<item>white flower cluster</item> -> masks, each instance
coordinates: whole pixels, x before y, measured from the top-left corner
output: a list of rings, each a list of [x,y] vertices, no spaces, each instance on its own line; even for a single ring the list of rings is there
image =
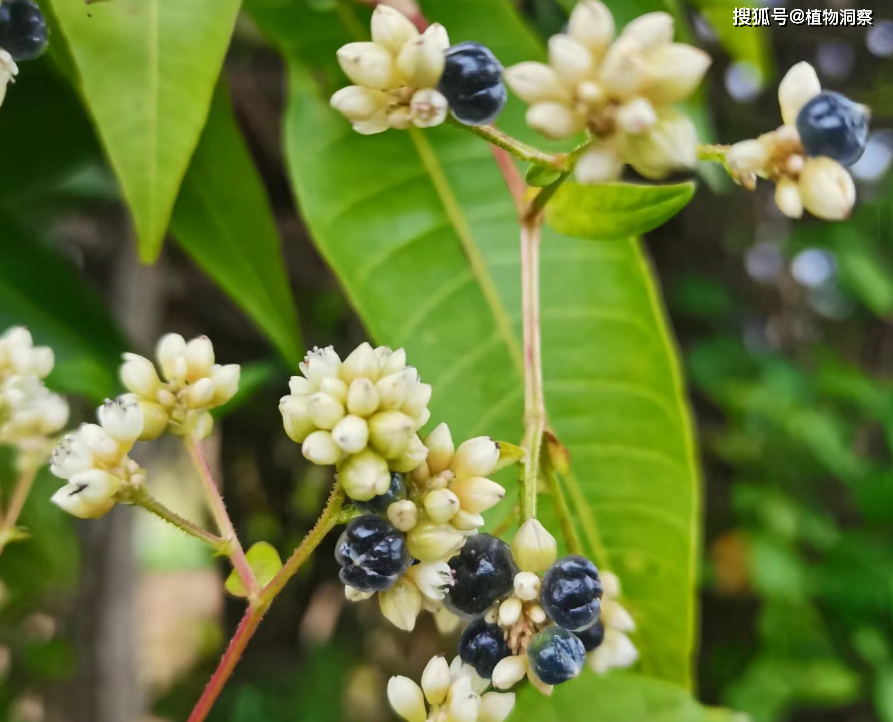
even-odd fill
[[[375,349],[365,342],[342,361],[332,347],[312,350],[300,366],[303,377],[295,376],[290,381],[291,393],[280,400],[280,408],[286,432],[293,441],[301,443],[304,456],[313,463],[321,465],[336,465],[340,484],[350,498],[357,501],[366,501],[387,491],[391,481],[391,472],[410,472],[426,459],[428,451],[416,433],[430,416],[427,406],[431,396],[431,385],[421,383],[416,369],[406,365],[406,351],[379,347]]]
[[[389,702],[396,713],[407,722],[503,722],[513,709],[516,696],[512,693],[486,692],[489,682],[478,675],[470,665],[464,664],[457,656],[450,665],[442,655],[431,659],[422,674],[420,686],[405,676],[395,676],[390,679],[387,690]]]
[[[0,337],[0,443],[17,445],[20,451],[45,455],[48,451],[46,439],[61,430],[67,422],[69,410],[67,402],[60,396],[49,391],[43,382],[54,367],[54,356],[51,348],[34,346],[31,334],[23,327],[12,327]]]
[[[697,161],[697,133],[690,119],[671,105],[686,99],[695,91],[711,62],[707,54],[692,46],[672,42],[675,21],[667,12],[653,12],[633,20],[615,40],[615,23],[609,9],[600,0],[582,0],[572,11],[566,33],[553,36],[548,43],[548,63],[523,62],[505,70],[506,84],[528,104],[527,124],[549,138],[564,139],[587,130],[596,140],[579,158],[575,172],[580,183],[597,183],[617,179],[626,163],[647,178],[660,179],[674,171],[692,169]]]
[[[821,93],[822,87],[814,69],[808,62],[801,62],[792,67],[781,81],[778,92],[783,122],[782,126],[755,139],[742,141],[733,145],[726,156],[727,163],[734,178],[751,191],[756,186],[757,176],[776,182],[775,200],[778,207],[787,217],[801,219],[805,208],[816,217],[826,220],[841,220],[849,216],[856,199],[855,184],[849,172],[837,161],[827,157],[808,157],[803,148],[796,126],[798,114],[807,102]]]
[[[0,49],[0,106],[4,102],[8,84],[15,82],[15,77],[18,73],[18,67],[12,57],[7,51]]]
[[[616,601],[620,595],[620,581],[612,572],[603,572],[601,576],[604,592],[601,604],[600,623],[604,628],[604,638],[601,644],[587,655],[588,664],[596,673],[603,674],[613,668],[625,668],[635,663],[640,655],[627,633],[635,630],[635,624],[630,613]]]
[[[432,24],[421,34],[410,20],[394,8],[379,3],[372,15],[371,28],[372,42],[351,42],[338,50],[337,57],[342,70],[354,84],[337,91],[331,98],[331,106],[351,121],[354,130],[365,135],[380,133],[390,128],[405,129],[413,126],[425,128],[443,124],[449,109],[448,101],[436,88],[444,69],[444,52],[449,46],[449,38],[442,24]]]
[[[96,518],[104,515],[116,504],[119,492],[126,487],[140,487],[146,476],[135,461],[126,456],[143,432],[143,414],[137,402],[125,396],[116,401],[107,400],[98,410],[99,424],[84,423],[76,432],[66,435],[61,443],[53,450],[50,469],[54,475],[68,482],[54,494],[51,501],[72,515],[82,518]]]
[[[156,357],[161,373],[161,378],[151,360],[136,354],[126,353],[120,372],[121,380],[141,409],[145,422],[140,439],[147,440],[156,438],[166,431],[179,435],[194,434],[202,438],[210,434],[214,423],[209,410],[230,401],[239,388],[240,368],[237,364],[223,365],[216,364],[213,346],[210,340],[204,336],[187,341],[181,335],[172,333],[162,337],[156,347]]]

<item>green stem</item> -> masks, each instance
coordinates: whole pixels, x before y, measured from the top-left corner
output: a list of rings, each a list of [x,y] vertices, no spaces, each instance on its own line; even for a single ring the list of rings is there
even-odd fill
[[[204,542],[213,548],[219,553],[226,555],[228,551],[228,541],[208,531],[181,516],[150,495],[147,491],[143,491],[131,503],[137,505],[187,534]]]
[[[542,151],[509,135],[492,125],[478,126],[464,124],[450,116],[450,122],[481,138],[494,145],[507,151],[516,157],[524,161],[545,166],[560,172],[571,170],[571,154],[565,153],[557,153],[553,154]]]
[[[0,521],[0,554],[2,552],[9,540],[13,538],[13,531],[35,480],[40,467],[36,464],[29,466],[20,472],[7,509],[5,514]]]
[[[572,517],[571,511],[556,471],[552,465],[548,463],[545,465],[545,477],[547,486],[555,502],[555,508],[566,544],[571,554],[584,554],[583,546]]]
[[[725,165],[726,161],[726,156],[730,148],[728,145],[708,144],[700,144],[697,150],[699,160],[711,162],[716,162]]]

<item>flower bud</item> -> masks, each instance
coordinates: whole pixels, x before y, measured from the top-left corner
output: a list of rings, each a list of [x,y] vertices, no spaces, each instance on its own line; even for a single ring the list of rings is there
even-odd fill
[[[460,625],[462,620],[456,615],[444,607],[434,613],[434,618],[435,624],[439,633],[444,636],[454,633]]]
[[[407,722],[425,722],[427,718],[427,711],[422,690],[413,680],[403,676],[394,676],[388,681],[387,694],[389,702],[394,711]]]
[[[367,121],[375,115],[385,109],[389,102],[388,97],[384,92],[358,85],[351,85],[340,89],[333,94],[330,100],[330,106],[352,121]]]
[[[761,140],[750,139],[733,144],[726,155],[726,161],[731,171],[736,174],[755,173],[763,171],[767,166],[770,160],[770,150]]]
[[[428,702],[433,705],[441,705],[445,699],[452,683],[449,665],[443,655],[431,659],[423,672],[421,679],[421,687]]]
[[[434,46],[444,53],[450,47],[450,43],[447,31],[443,25],[439,23],[433,23],[422,33]]]
[[[576,179],[582,184],[593,184],[613,181],[620,177],[624,163],[618,148],[614,142],[603,141],[592,146],[584,152],[578,160],[575,170]]]
[[[279,409],[283,419],[283,425],[288,436],[297,443],[302,443],[316,428],[309,416],[308,400],[306,396],[285,396],[280,400]]]
[[[458,497],[451,491],[447,489],[439,489],[426,493],[422,501],[424,509],[431,521],[438,524],[447,522],[460,510],[460,505]]]
[[[575,5],[568,23],[568,34],[588,48],[597,58],[601,56],[614,37],[615,27],[613,16],[608,8],[598,0],[582,0]]]
[[[562,84],[555,70],[548,65],[539,62],[527,61],[505,68],[504,75],[505,82],[520,99],[529,104],[553,101],[560,103],[570,103],[572,94],[569,89]]]
[[[211,378],[214,385],[214,397],[212,402],[214,406],[220,406],[230,401],[238,391],[241,369],[239,365],[235,364],[230,364],[222,366],[217,366],[212,369]]]
[[[384,110],[366,121],[352,121],[351,125],[354,131],[362,135],[374,135],[385,131],[390,127],[388,123],[388,115]]]
[[[308,396],[308,413],[311,421],[319,428],[327,430],[331,430],[345,415],[345,410],[342,404],[341,404],[330,395],[323,392],[317,392]]]
[[[604,598],[618,598],[621,594],[621,587],[619,578],[612,572],[603,570],[600,574],[600,578],[602,582],[602,586],[604,591]]]
[[[403,371],[407,368],[406,363],[406,350],[402,348],[395,350],[383,346],[375,349],[376,355],[378,356],[381,367],[381,375],[385,376]]]
[[[387,462],[375,452],[368,448],[347,458],[339,468],[339,480],[346,494],[351,498],[357,501],[366,501],[377,495],[384,493],[388,490],[390,483],[390,474]],[[308,439],[313,438],[313,433]]]
[[[379,407],[379,397],[375,386],[372,381],[367,378],[358,378],[351,383],[347,398],[347,409],[352,414],[364,417],[371,415]]]
[[[427,464],[430,474],[435,475],[447,469],[453,457],[455,450],[448,425],[442,422],[432,430],[425,440],[425,445],[428,449]]]
[[[332,437],[336,444],[347,454],[353,454],[357,453],[365,448],[367,444],[369,436],[369,430],[365,419],[355,415],[347,415],[336,424],[332,431]]]
[[[485,477],[493,471],[499,459],[499,446],[491,437],[481,436],[466,441],[460,444],[453,457],[450,468],[457,478],[472,477],[478,476]]]
[[[652,102],[659,105],[675,103],[688,99],[695,91],[703,79],[712,61],[709,55],[698,48],[683,43],[667,43],[656,48],[649,53],[645,61],[646,85],[645,93]]]
[[[498,618],[498,622],[500,626],[506,627],[514,625],[520,617],[523,610],[521,599],[513,598],[509,598],[503,602],[499,607]]]
[[[484,518],[479,514],[475,514],[466,510],[461,510],[452,517],[450,522],[455,528],[465,532],[475,531],[483,526],[485,522]]]
[[[392,53],[396,55],[406,43],[418,37],[418,31],[414,24],[404,15],[397,10],[387,5],[379,4],[374,10],[371,20],[371,36],[373,42],[386,48]]]
[[[856,189],[852,178],[848,171],[836,161],[826,157],[816,157],[807,159],[798,184],[799,192],[804,208],[818,218],[835,221],[845,219],[850,215],[856,199]]]
[[[653,106],[647,99],[639,97],[632,100],[619,107],[615,116],[617,125],[622,131],[632,134],[640,134],[645,132],[657,122],[657,115]]]
[[[342,69],[348,77],[354,84],[380,90],[386,89],[394,86],[396,79],[396,71],[393,57],[386,48],[371,42],[355,42],[342,46],[337,52],[337,58]]]
[[[302,452],[305,458],[315,464],[324,466],[331,465],[338,463],[342,456],[342,452],[335,443],[330,432],[322,430],[317,430],[307,436],[303,442],[302,447]]]
[[[409,500],[400,500],[389,505],[387,509],[387,516],[390,522],[400,531],[406,533],[416,526],[418,518],[418,509],[415,503]]]
[[[621,39],[629,39],[635,41],[641,50],[648,50],[671,42],[674,34],[674,19],[669,13],[658,11],[641,15],[630,22],[621,33]]]
[[[490,509],[498,504],[505,497],[505,489],[497,483],[483,477],[467,477],[455,481],[450,485],[450,489],[458,498],[462,509],[474,513],[481,513]]]
[[[304,375],[311,383],[318,386],[323,379],[327,377],[336,376],[340,368],[341,364],[340,358],[331,346],[323,348],[316,347],[307,354],[304,361],[299,364],[299,368]]]
[[[308,395],[317,389],[310,381],[302,376],[292,376],[289,381],[289,389],[291,394],[300,396],[303,395]]]
[[[538,575],[527,571],[523,571],[515,575],[514,580],[514,593],[517,598],[523,601],[532,601],[539,597],[541,581]]]
[[[491,680],[492,684],[495,689],[508,689],[512,687],[523,679],[527,673],[528,666],[526,655],[519,655],[515,656],[509,656],[504,658],[498,662],[493,671]]]
[[[379,594],[380,607],[383,616],[398,628],[405,631],[413,631],[417,617],[421,610],[421,593],[416,586],[405,579],[399,579],[393,587]]]
[[[404,413],[397,411],[382,411],[369,418],[369,444],[388,459],[398,458],[405,452],[411,439],[415,432],[413,419]]]
[[[399,409],[402,405],[406,394],[408,378],[404,370],[389,374],[380,379],[376,384],[376,389],[378,393],[380,407],[388,409]]]
[[[473,692],[471,677],[461,677],[453,683],[448,706],[450,722],[477,722],[480,708],[480,697]]]
[[[801,62],[794,65],[786,74],[779,85],[778,96],[784,125],[795,126],[800,111],[807,102],[821,93],[821,84],[813,67],[808,62]]]
[[[104,431],[115,441],[129,449],[141,434],[144,426],[143,414],[139,406],[132,397],[122,397],[116,401],[106,400],[105,404],[98,409],[98,417]]]
[[[529,126],[543,135],[552,139],[563,139],[574,135],[580,132],[585,128],[586,122],[585,116],[564,104],[556,102],[540,102],[529,106],[526,113],[526,121]]]
[[[374,595],[374,592],[363,592],[349,585],[345,585],[345,596],[347,600],[353,602],[364,601],[370,598]]]
[[[433,560],[412,565],[406,572],[406,577],[416,585],[424,596],[433,601],[440,601],[444,599],[446,588],[452,585],[453,581],[452,571],[447,562],[440,560]]]
[[[628,611],[615,601],[609,599],[604,601],[601,612],[601,619],[606,626],[622,632],[631,632],[635,630],[636,626],[632,617]]]
[[[636,96],[646,77],[646,72],[640,46],[634,41],[628,38],[621,37],[610,46],[599,69],[599,79],[604,89],[610,94],[620,98],[628,98]]]
[[[514,707],[516,698],[514,693],[508,693],[488,692],[482,696],[481,701],[480,709],[477,722],[504,722],[510,714]]]
[[[81,440],[95,457],[108,464],[114,465],[119,463],[122,453],[118,443],[100,426],[96,424],[86,423],[81,425],[78,431]]]
[[[161,368],[162,373],[167,381],[174,381],[176,378],[176,367],[179,360],[185,355],[186,349],[186,341],[181,335],[172,333],[166,335],[161,338],[156,346],[156,357]]]
[[[419,383],[409,384],[401,409],[410,416],[417,417],[425,411],[432,395],[432,388],[430,384]]]
[[[584,45],[567,35],[558,34],[549,38],[548,45],[548,56],[549,64],[554,70],[558,77],[565,86],[573,87],[582,80],[593,70],[593,57],[589,51]]]
[[[547,616],[543,608],[538,604],[534,604],[527,608],[526,612],[529,620],[535,624],[542,624],[547,620]]]
[[[549,568],[557,557],[557,544],[555,539],[537,519],[528,519],[518,530],[511,544],[512,552],[519,569],[530,572],[542,572]]]
[[[673,172],[693,169],[697,162],[697,131],[691,120],[684,114],[672,108],[666,108],[659,113],[658,123],[651,128],[648,133],[637,136],[626,136],[624,140],[624,158],[636,171],[647,178],[654,180],[662,179]]]
[[[425,88],[413,93],[410,103],[410,110],[413,124],[420,128],[434,127],[443,123],[446,118],[449,107],[447,99],[438,90]]]
[[[157,438],[165,431],[170,420],[169,414],[165,408],[159,404],[151,401],[139,400],[138,404],[142,413],[143,419],[143,428],[138,440],[142,441],[153,440]]]
[[[407,535],[407,546],[411,556],[422,561],[428,561],[447,557],[458,551],[464,544],[466,538],[464,534],[448,524],[435,524],[429,521],[425,521],[415,526]]]
[[[153,398],[161,384],[155,366],[150,360],[135,354],[125,353],[123,357],[125,361],[120,370],[120,377],[123,384],[129,391],[148,398]]]
[[[190,408],[199,408],[208,406],[213,399],[215,390],[214,385],[210,378],[205,377],[199,379],[187,388],[185,396],[186,405]]]
[[[193,382],[201,378],[209,376],[215,360],[213,346],[210,340],[205,335],[191,340],[187,343],[185,352],[186,368],[186,381]]]
[[[777,183],[775,193],[775,201],[780,211],[786,216],[793,219],[797,219],[802,218],[804,209],[797,182],[790,178],[786,177],[781,177]]]
[[[398,458],[391,461],[392,470],[403,473],[409,473],[419,465],[426,460],[428,451],[417,435],[413,435],[411,438],[404,454]]]
[[[407,106],[399,106],[389,110],[387,114],[387,124],[392,128],[405,130],[412,126],[413,116],[411,108]]]
[[[342,404],[346,403],[349,386],[339,378],[334,376],[327,376],[322,378],[319,384],[319,390],[327,394]]]
[[[404,45],[396,60],[397,67],[408,85],[415,88],[434,88],[442,76],[445,63],[445,53],[438,45],[434,36],[428,35],[422,35]]]

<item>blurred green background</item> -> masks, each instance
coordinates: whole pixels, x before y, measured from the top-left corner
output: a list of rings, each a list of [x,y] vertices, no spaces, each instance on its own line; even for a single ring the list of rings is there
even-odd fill
[[[893,722],[893,205],[893,130],[893,10],[888,1],[781,3],[789,8],[873,8],[875,27],[732,28],[732,9],[744,0],[608,0],[620,20],[666,6],[678,16],[683,34],[716,58],[695,112],[707,137],[727,143],[772,129],[779,123],[775,88],[780,74],[800,59],[814,63],[824,84],[874,108],[874,130],[868,150],[853,171],[860,191],[857,211],[845,224],[791,223],[775,210],[770,186],[748,194],[705,167],[698,194],[684,212],[646,239],[683,356],[697,421],[706,483],[698,684],[701,700],[749,714],[755,721]],[[0,113],[0,326],[27,323],[41,342],[51,336],[64,361],[50,381],[56,389],[77,394],[74,418],[85,418],[95,401],[115,391],[114,369],[122,349],[148,350],[162,331],[209,335],[220,359],[243,363],[243,394],[219,422],[218,457],[231,512],[245,545],[264,539],[289,551],[311,527],[331,482],[326,470],[309,467],[282,432],[276,405],[301,343],[240,294],[239,260],[226,239],[262,245],[281,239],[288,279],[270,289],[269,304],[289,305],[292,290],[305,343],[350,348],[366,336],[347,299],[309,239],[284,168],[281,129],[286,84],[282,61],[245,12],[238,21],[224,72],[246,154],[229,125],[215,126],[235,168],[249,152],[269,199],[276,227],[252,220],[219,227],[220,246],[202,247],[190,230],[208,218],[178,207],[173,234],[155,267],[141,266],[128,215],[87,113],[68,82],[72,59],[56,44],[51,56],[24,66]],[[223,566],[171,528],[122,508],[95,524],[75,523],[47,503],[56,481],[43,475],[22,516],[34,538],[6,549],[0,562],[0,718],[17,722],[185,720],[241,613],[241,602],[223,596]],[[440,640],[428,618],[411,638],[387,626],[374,603],[345,607],[329,541],[275,604],[210,719],[238,722],[390,720],[383,689],[390,674],[417,674],[431,654],[455,648],[454,640]],[[197,519],[203,512],[177,447],[160,445],[140,460],[150,468],[158,495]],[[545,37],[563,27],[567,10],[554,0],[515,2],[535,34]],[[307,4],[331,13],[335,0],[281,0]],[[257,327],[276,340],[276,357]],[[202,194],[187,178],[184,193]],[[221,86],[214,103],[230,102]]]

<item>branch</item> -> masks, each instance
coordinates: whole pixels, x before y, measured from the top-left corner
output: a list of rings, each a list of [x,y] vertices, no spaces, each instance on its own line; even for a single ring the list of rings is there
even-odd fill
[[[142,490],[139,494],[131,503],[135,506],[139,506],[187,534],[204,542],[221,554],[228,555],[229,549],[229,544],[227,540],[208,531],[181,516],[150,495],[147,490]]]
[[[553,154],[542,151],[509,135],[492,125],[477,126],[464,124],[449,115],[449,122],[454,125],[460,126],[469,132],[510,153],[521,160],[545,166],[559,172],[569,171],[572,167],[572,159],[570,153],[557,153]]]

